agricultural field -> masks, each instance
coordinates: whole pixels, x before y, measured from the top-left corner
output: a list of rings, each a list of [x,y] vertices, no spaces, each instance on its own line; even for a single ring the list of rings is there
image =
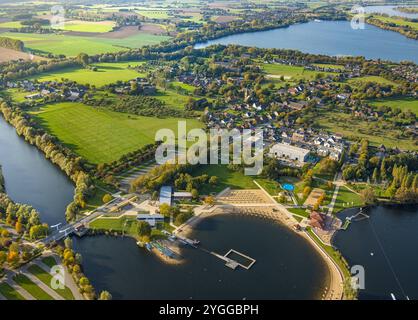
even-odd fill
[[[168,118],[162,119],[158,118],[144,117],[105,110],[100,110],[78,103],[60,103],[46,105],[39,110],[32,113],[40,124],[78,154],[94,164],[111,162],[118,159],[123,155],[138,149],[146,145],[155,141],[155,132],[164,127],[176,131],[179,118]],[[196,120],[187,119],[188,129],[202,127],[202,124]]]
[[[121,62],[119,63],[99,63],[91,65],[91,67],[96,67],[98,71],[92,71],[91,69],[77,68],[71,68],[47,73],[43,73],[32,78],[42,82],[47,81],[61,81],[61,79],[67,79],[84,85],[88,84],[100,87],[119,81],[128,81],[144,75],[128,67],[134,67],[143,64],[143,62]]]
[[[369,122],[357,119],[353,119],[351,115],[342,113],[329,112],[327,113],[323,113],[317,117],[317,122],[321,128],[334,133],[339,133],[349,140],[360,139],[366,139],[370,141],[371,145],[376,146],[383,144],[387,147],[393,148],[397,147],[403,150],[418,150],[418,147],[413,139],[400,139],[398,136],[399,130],[392,129],[384,123],[380,125],[376,122]]]
[[[103,53],[108,53],[124,51],[130,48],[139,48],[145,45],[153,45],[169,39],[169,37],[149,34],[145,33],[141,33],[125,38],[116,39],[101,37],[74,36],[61,34],[37,34],[15,33],[8,32],[1,35],[3,36],[23,41],[27,50],[36,53],[51,53],[56,55],[75,56],[82,52],[91,55]]]
[[[18,28],[22,27],[22,25],[20,21],[7,21],[9,22],[4,22],[0,23],[0,28]]]
[[[407,26],[415,30],[418,30],[418,22],[410,21],[401,18],[395,17],[389,17],[378,15],[372,15],[373,18],[381,21],[385,23],[392,24],[398,26]]]
[[[410,97],[409,98],[395,99],[387,99],[375,100],[371,102],[372,105],[377,106],[385,106],[389,107],[393,109],[399,109],[403,111],[405,111],[409,110],[417,115],[418,115],[418,100],[414,98]]]
[[[75,20],[70,20],[72,21],[66,21],[64,25],[61,29],[66,31],[83,32],[104,33],[112,31],[115,26],[116,25],[114,21],[103,21],[95,22]]]
[[[135,12],[140,15],[150,19],[166,19],[170,18],[170,15],[168,14],[168,10],[162,10],[152,9],[150,10],[136,10]]]

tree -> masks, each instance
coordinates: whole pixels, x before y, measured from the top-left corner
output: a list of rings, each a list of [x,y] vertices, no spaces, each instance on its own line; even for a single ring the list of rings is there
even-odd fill
[[[48,233],[48,226],[45,224],[41,225],[32,226],[30,229],[29,234],[29,235],[31,239],[37,239],[43,237],[45,237]]]
[[[199,198],[199,193],[197,189],[192,189],[191,194],[192,194],[192,198],[196,200]]]
[[[7,259],[7,255],[4,251],[0,251],[0,269],[2,268]]]
[[[112,295],[107,291],[102,291],[99,296],[99,300],[112,300]]]
[[[84,53],[80,53],[77,57],[77,61],[85,67],[88,65],[89,61],[89,57],[88,55]]]
[[[16,232],[20,234],[21,232],[22,234],[23,228],[22,221],[22,217],[21,215],[15,225],[15,228]]]
[[[211,176],[209,180],[209,184],[214,185],[216,185],[218,182],[218,177],[216,176]]]
[[[105,194],[102,199],[103,203],[107,203],[111,201],[112,200],[112,196],[109,194]]]
[[[159,209],[161,214],[165,216],[166,217],[170,217],[171,212],[170,208],[171,209],[170,205],[169,205],[165,203],[164,203],[160,205]]]
[[[65,248],[70,249],[72,249],[72,242],[71,238],[67,237],[68,238],[65,238],[64,242]]]
[[[376,197],[373,189],[371,188],[367,188],[360,191],[360,196],[364,203],[367,204],[374,204],[376,201]]]
[[[213,196],[207,196],[204,201],[207,205],[212,206],[215,204],[215,200]]]
[[[151,235],[151,227],[147,222],[143,221],[139,221],[137,224],[137,232],[138,236],[139,236],[144,239],[144,238],[149,239]]]

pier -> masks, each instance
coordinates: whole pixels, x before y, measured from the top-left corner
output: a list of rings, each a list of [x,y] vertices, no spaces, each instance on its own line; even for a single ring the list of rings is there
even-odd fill
[[[231,249],[224,255],[223,256],[215,252],[211,251],[209,253],[222,260],[225,261],[225,266],[226,266],[234,270],[239,266],[247,270],[249,270],[253,265],[256,261],[256,260],[235,250]],[[227,256],[233,255],[231,254],[234,254],[242,258],[246,259],[249,263],[245,265]]]
[[[355,215],[348,217],[347,216],[343,225],[340,229],[341,230],[347,230],[352,221],[360,221],[369,218],[369,217],[367,214],[363,213],[363,209],[361,208],[359,212],[358,211]],[[357,219],[355,218],[360,217],[359,219],[355,220],[352,219]]]

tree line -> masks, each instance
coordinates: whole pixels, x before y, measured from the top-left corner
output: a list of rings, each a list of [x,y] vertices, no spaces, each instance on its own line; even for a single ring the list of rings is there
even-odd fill
[[[23,136],[26,141],[35,146],[45,154],[46,158],[59,167],[75,184],[75,192],[73,202],[67,207],[66,214],[67,221],[74,221],[79,210],[85,207],[87,198],[94,192],[94,186],[89,176],[84,169],[85,164],[81,157],[76,156],[72,151],[64,147],[53,137],[47,133],[42,128],[38,128],[28,115],[23,113],[19,108],[9,106],[6,102],[2,102],[0,106],[0,110],[7,122],[14,126],[18,135]]]

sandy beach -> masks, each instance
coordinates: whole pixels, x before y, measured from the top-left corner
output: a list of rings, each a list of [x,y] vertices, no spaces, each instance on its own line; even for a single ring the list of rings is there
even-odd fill
[[[268,206],[264,207],[260,206],[251,206],[251,204],[247,206],[216,205],[212,207],[203,209],[194,217],[186,223],[177,229],[176,234],[187,238],[192,232],[194,227],[202,220],[208,217],[225,214],[237,214],[257,216],[257,217],[270,219],[286,226],[309,242],[316,251],[323,259],[326,264],[329,271],[329,283],[326,287],[326,292],[323,294],[322,299],[327,300],[339,300],[343,299],[343,276],[337,265],[333,261],[323,249],[304,231],[297,232],[295,227],[298,223],[286,209],[279,205],[275,207]]]

